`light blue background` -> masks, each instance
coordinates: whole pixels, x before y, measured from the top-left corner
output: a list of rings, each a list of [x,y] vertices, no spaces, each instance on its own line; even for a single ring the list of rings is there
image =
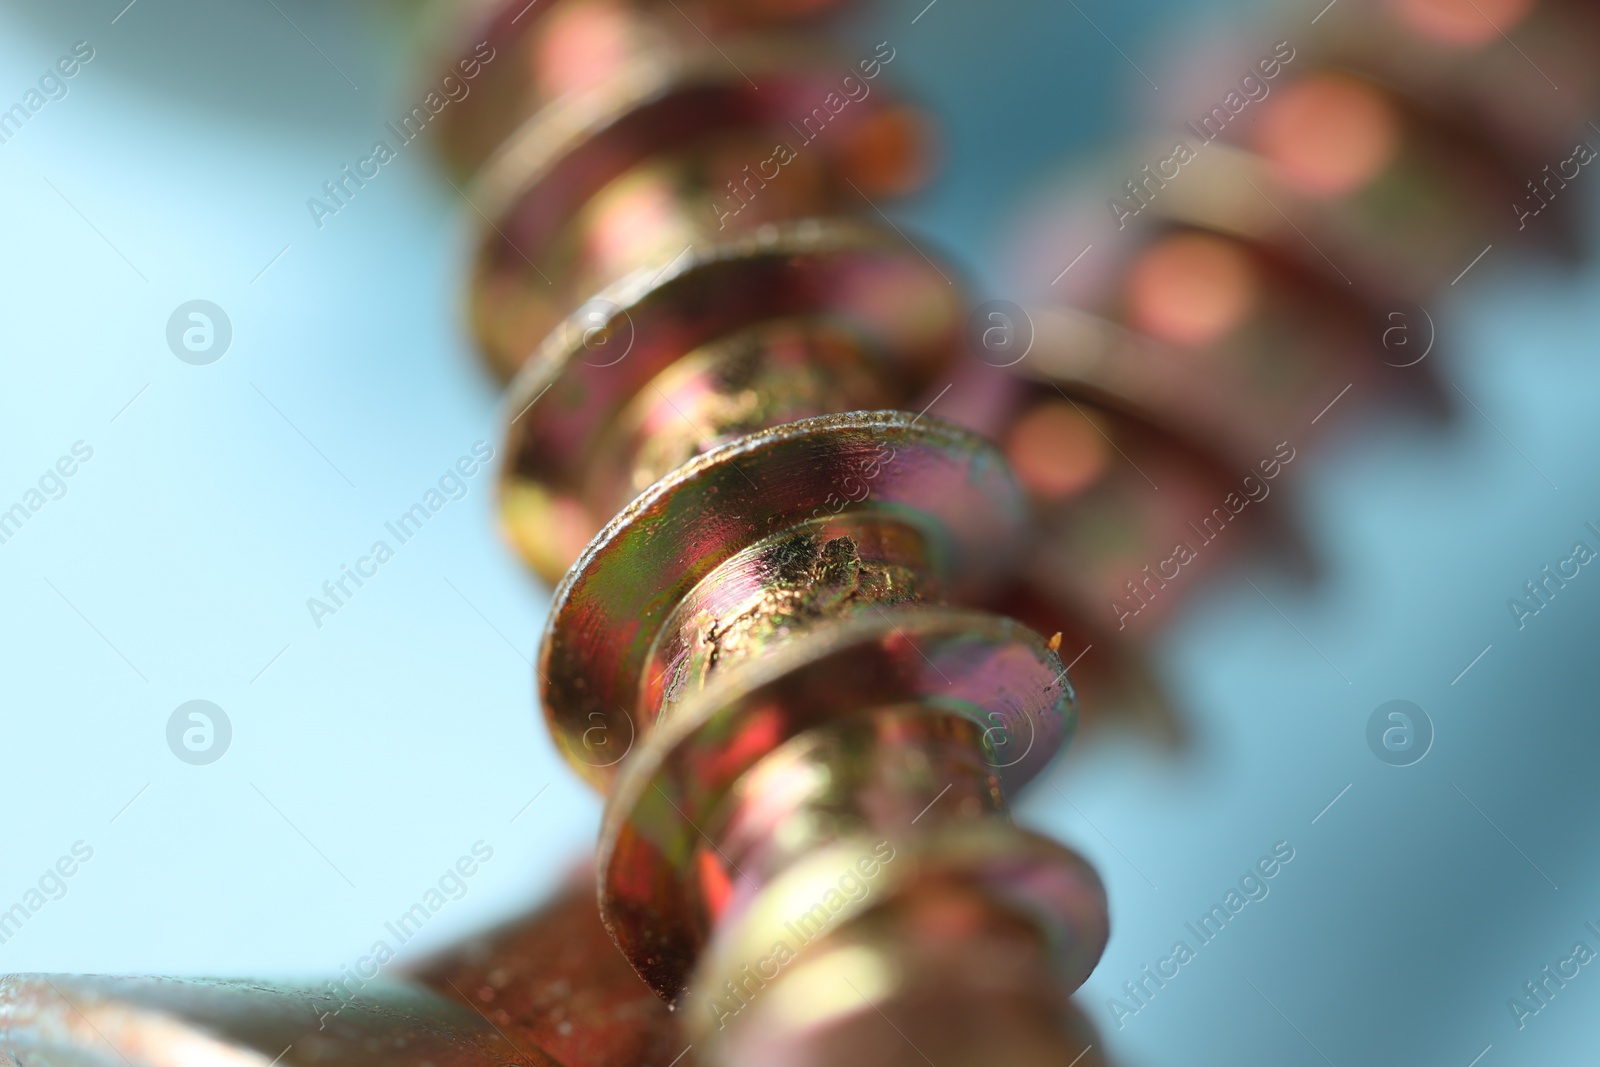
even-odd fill
[[[457,294],[472,219],[414,145],[318,231],[304,201],[413,103],[412,56],[399,10],[377,5],[141,0],[112,24],[124,0],[0,8],[0,107],[10,106],[78,39],[97,57],[0,152],[4,252],[0,264],[0,508],[11,505],[80,438],[95,455],[0,553],[0,771],[8,807],[0,839],[0,909],[13,903],[80,838],[95,855],[0,952],[0,971],[328,974],[353,961],[476,840],[495,855],[409,948],[413,955],[513,913],[548,889],[593,842],[598,805],[557,761],[531,704],[530,662],[549,598],[497,541],[484,474],[318,630],[304,604],[480,439],[496,444],[495,394],[462,342]],[[1598,576],[1588,570],[1519,633],[1504,603],[1600,518],[1596,430],[1600,271],[1543,267],[1499,248],[1431,309],[1441,324],[1441,366],[1528,459],[1469,407],[1444,429],[1346,403],[1340,432],[1297,460],[1288,478],[1327,575],[1307,591],[1262,567],[1235,574],[1194,599],[1159,648],[1163,673],[1194,719],[1196,747],[1177,759],[1111,736],[1081,747],[1036,788],[1020,815],[1082,848],[1109,885],[1116,933],[1083,998],[1117,1057],[1134,1064],[1441,1064],[1543,1064],[1592,1060],[1600,973],[1584,972],[1519,1033],[1505,1001],[1600,921],[1596,826]],[[901,216],[983,278],[1007,210],[1040,171],[1124,130],[1150,107],[1150,88],[1087,19],[1161,80],[1155,47],[1224,17],[1215,5],[937,1],[891,0],[851,31],[851,43],[894,42],[894,73],[948,121],[946,176]],[[1297,857],[1193,964],[1118,1032],[1104,1004],[1281,839]],[[1367,715],[1394,697],[1421,703],[1439,731],[1430,756],[1407,770],[1383,766],[1366,749]],[[208,368],[179,363],[163,340],[171,310],[195,297],[216,301],[233,320],[232,350]],[[166,750],[165,722],[176,705],[199,697],[227,710],[235,737],[220,763],[191,768]],[[1291,0],[1242,31],[1265,42],[1304,33],[1320,5]],[[1331,666],[1241,579],[1247,575],[1295,623]]]

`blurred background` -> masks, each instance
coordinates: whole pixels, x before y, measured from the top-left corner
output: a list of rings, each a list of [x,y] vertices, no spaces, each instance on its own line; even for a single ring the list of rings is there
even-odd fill
[[[498,539],[485,470],[330,615],[306,607],[474,446],[498,448],[497,387],[473,360],[459,311],[474,215],[422,144],[408,146],[320,227],[305,204],[413,104],[428,52],[408,8],[295,0],[69,0],[0,5],[0,111],[21,100],[63,56],[93,56],[0,145],[5,251],[0,263],[0,507],[29,510],[0,545],[0,771],[11,799],[0,841],[0,910],[23,902],[28,918],[0,931],[0,970],[320,976],[350,965],[474,844],[493,854],[404,949],[414,960],[539,900],[593,845],[599,804],[557,758],[533,705],[531,663],[550,597]],[[1444,424],[1354,403],[1279,479],[1323,564],[1312,585],[1250,560],[1193,596],[1158,640],[1156,665],[1191,720],[1192,744],[1177,754],[1112,731],[1082,739],[1021,802],[1018,815],[1090,856],[1110,891],[1114,935],[1080,1000],[1116,1060],[1130,1064],[1544,1064],[1592,1057],[1600,982],[1585,966],[1534,1016],[1507,1006],[1583,943],[1600,950],[1600,865],[1596,859],[1600,582],[1586,567],[1522,627],[1506,602],[1600,534],[1599,438],[1600,267],[1551,265],[1505,243],[1428,303],[1455,412]],[[1017,206],[1046,196],[1049,177],[1169,113],[1203,112],[1234,80],[1191,76],[1200,42],[1256,56],[1281,40],[1308,40],[1343,16],[1337,3],[873,0],[844,31],[850,53],[893,42],[892,77],[943,123],[943,170],[930,189],[890,214],[961,264],[983,297],[1009,298]],[[1294,857],[1198,957],[1141,1006],[1123,993],[1275,846]],[[1421,760],[1395,767],[1369,745],[1369,719],[1393,699],[1421,708],[1433,737]],[[211,363],[176,358],[191,301],[211,303]],[[209,701],[211,763],[180,758],[189,701]],[[1595,200],[1583,178],[1565,196]]]

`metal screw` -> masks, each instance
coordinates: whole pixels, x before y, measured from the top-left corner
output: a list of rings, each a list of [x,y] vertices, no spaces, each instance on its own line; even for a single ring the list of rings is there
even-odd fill
[[[903,188],[921,163],[883,94],[797,150],[792,172],[740,184],[781,112],[833,88],[791,45],[736,35],[711,56],[693,42],[660,43],[643,78],[544,103],[487,163],[468,197],[491,218],[471,287],[479,336],[492,367],[517,370],[509,394],[503,506],[510,537],[537,571],[562,578],[539,663],[544,711],[570,764],[609,795],[597,862],[603,919],[630,962],[656,992],[680,1005],[705,1062],[752,1062],[767,1041],[819,1055],[880,1010],[896,1014],[913,1045],[955,996],[973,1034],[1008,1018],[1001,1046],[1071,1059],[1065,998],[1087,975],[1108,937],[1104,888],[1076,855],[1009,822],[1006,801],[1065,744],[1077,712],[1055,641],[975,607],[1001,594],[1027,528],[1026,498],[995,446],[924,409],[961,355],[966,310],[948,271],[889,228],[833,216],[869,197],[866,178]],[[929,955],[1002,963],[1011,980],[961,982]],[[595,761],[584,744],[598,722],[636,740],[621,761]],[[807,992],[819,980],[861,996],[819,998]],[[958,924],[931,942],[919,931],[959,916]],[[574,18],[597,0],[566,0],[559,9]],[[766,975],[780,942],[794,958]],[[729,66],[760,81],[758,97]]]

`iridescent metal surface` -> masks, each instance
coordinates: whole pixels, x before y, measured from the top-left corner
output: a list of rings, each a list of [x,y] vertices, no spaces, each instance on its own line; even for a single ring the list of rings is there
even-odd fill
[[[998,597],[1025,535],[1026,499],[994,446],[929,414],[922,400],[960,354],[961,300],[949,274],[895,234],[861,223],[803,217],[915,183],[921,154],[894,104],[859,109],[781,183],[739,181],[754,129],[827,88],[804,74],[799,51],[748,43],[763,93],[670,44],[591,91],[546,99],[486,162],[475,205],[493,220],[472,286],[478,333],[491,366],[517,371],[509,397],[503,505],[509,535],[536,571],[562,579],[539,660],[542,701],[558,745],[576,770],[611,793],[599,858],[602,916],[630,962],[663,998],[692,999],[697,960],[712,937],[738,938],[816,858],[865,834],[904,844],[902,869],[930,875],[882,881],[882,914],[920,914],[919,895],[946,873],[983,913],[1005,914],[1017,892],[1031,901],[1017,931],[1052,980],[1036,991],[1059,1016],[1106,939],[1105,894],[1080,860],[1011,828],[1005,802],[1065,742],[1075,712],[1055,643],[1000,617],[945,606]],[[892,958],[896,930],[875,907],[839,925]],[[738,207],[706,196],[721,166]],[[1020,878],[1006,885],[982,873],[1008,856]],[[922,414],[881,410],[918,403]]]
[[[501,500],[507,532],[532,567],[554,582],[611,515],[642,491],[641,479],[663,474],[664,459],[688,459],[738,435],[800,417],[912,402],[958,354],[959,304],[948,281],[892,233],[856,223],[807,221],[771,226],[637,273],[583,304],[541,344],[510,386]],[[796,355],[821,357],[798,365]]]
[[[1110,933],[1105,889],[1073,852],[1009,822],[1009,802],[1067,742],[1078,716],[1069,670],[1110,701],[1159,701],[1139,659],[1139,642],[1182,601],[1177,576],[1213,572],[1242,546],[1211,541],[1298,453],[1290,427],[1313,426],[1353,386],[1430,400],[1435,384],[1372,351],[1385,300],[1422,298],[1507,225],[1553,207],[1526,176],[1581,122],[1595,88],[1596,14],[1582,3],[1496,0],[1472,19],[1455,0],[1371,0],[1357,34],[1331,32],[1238,124],[1229,106],[1179,181],[1143,172],[1110,211],[1122,240],[1035,309],[1036,344],[1003,368],[962,347],[965,301],[950,272],[892,228],[848,219],[926,177],[930,141],[920,113],[883,93],[832,106],[840,69],[872,81],[893,53],[851,66],[817,41],[771,31],[829,10],[834,0],[651,2],[643,0],[478,4],[477,94],[439,121],[444,152],[482,221],[468,299],[484,361],[509,385],[502,505],[509,538],[536,572],[560,583],[537,667],[551,733],[574,769],[607,794],[596,869],[599,909],[578,894],[423,969],[427,990],[398,981],[347,1002],[335,992],[226,981],[22,976],[0,980],[0,1063],[174,1067],[200,1062],[460,1065],[677,1063],[806,1064],[961,1063],[1096,1063],[1068,997],[1094,966]],[[1571,94],[1526,120],[1507,28],[1539,38]],[[799,153],[783,141],[810,110],[829,133]]]
[[[942,802],[925,829],[1004,813],[1006,803],[1066,741],[1075,713],[1059,661],[1040,638],[1008,619],[949,609],[902,608],[838,623],[791,642],[677,709],[636,747],[609,795],[599,857],[602,911],[622,947],[649,982],[665,995],[679,996],[696,953],[714,926],[755,905],[767,882],[841,834],[872,835],[897,843],[937,797]],[[889,773],[911,758],[911,773]]]
[[[865,412],[808,419],[744,437],[704,455],[654,485],[599,533],[558,589],[539,660],[541,702],[558,742],[575,768],[600,785],[616,772],[587,763],[582,738],[599,721],[620,730],[619,713],[642,735],[654,728],[665,707],[679,703],[732,661],[759,659],[768,644],[790,639],[796,631],[907,600],[976,594],[994,583],[1022,532],[1022,499],[997,453],[977,437],[932,419],[897,412]],[[836,578],[816,566],[823,545],[849,543]],[[741,619],[737,644],[727,638]]]

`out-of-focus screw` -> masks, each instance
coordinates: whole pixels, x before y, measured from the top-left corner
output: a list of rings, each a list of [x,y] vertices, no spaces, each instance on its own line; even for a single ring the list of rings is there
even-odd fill
[[[77,1067],[191,1067],[196,1063],[280,1064],[292,1067],[494,1067],[513,1062],[531,1067],[561,1067],[531,1042],[511,1042],[482,1017],[413,984],[389,979],[359,981],[359,990],[284,986],[246,980],[145,978],[60,975],[0,976],[0,1065],[19,1067],[41,1064],[71,1064]]]
[[[1040,335],[1076,330],[1079,346],[1046,346],[1031,364],[961,361],[962,304],[949,273],[900,235],[836,217],[921,178],[925,156],[911,114],[877,96],[770,174],[749,169],[788,114],[830,93],[828,61],[749,20],[714,16],[711,52],[652,5],[566,0],[540,24],[502,35],[516,102],[481,133],[472,203],[491,220],[473,272],[473,318],[490,365],[512,376],[502,501],[511,538],[536,571],[562,578],[538,663],[545,716],[572,766],[609,794],[598,862],[602,912],[617,943],[653,989],[682,1006],[713,1061],[822,1062],[858,1042],[855,1028],[889,1005],[938,1035],[950,1003],[1028,1003],[1004,1030],[1011,1063],[1059,1053],[1066,1000],[1105,942],[1104,893],[1075,857],[1007,822],[1006,801],[1064,741],[1074,715],[1060,645],[979,607],[1054,608],[1068,634],[1106,639],[1097,666],[1114,674],[1130,617],[1139,631],[1170,612],[1165,567],[1211,570],[1224,552],[1176,554],[1196,522],[1228,524],[1297,450],[1240,427],[1264,407],[1273,436],[1330,404],[1322,389],[1351,371],[1376,295],[1416,296],[1481,233],[1444,227],[1435,208],[1389,223],[1418,176],[1476,223],[1508,174],[1480,145],[1359,72],[1301,67],[1169,190],[1158,178],[1125,214],[1145,216],[1113,266],[1078,275],[1110,285],[1086,317],[1046,316]],[[958,958],[1005,960],[1028,979],[1019,987],[960,981],[945,964]],[[595,730],[628,742],[621,760],[595,760],[586,747]],[[1001,438],[999,449],[943,421],[947,415]],[[1328,295],[1336,272],[1355,295]]]
[[[598,861],[601,913],[626,958],[657,993],[683,1007],[711,1062],[770,1062],[756,1033],[781,1034],[791,1062],[816,1061],[840,1034],[882,1009],[926,1014],[956,991],[929,987],[907,939],[955,921],[938,951],[993,959],[1029,976],[1030,1001],[1006,1048],[1013,1063],[1071,1051],[1069,994],[1085,977],[1108,937],[1104,889],[1077,856],[1010,823],[1006,801],[1066,742],[1076,711],[1057,646],[1010,620],[970,609],[1001,590],[1026,523],[1026,501],[996,448],[927,411],[961,352],[963,305],[949,273],[894,231],[832,215],[870,212],[873,196],[910,187],[923,170],[915,120],[876,90],[846,106],[838,71],[790,41],[742,35],[716,51],[666,39],[579,93],[547,94],[486,161],[468,196],[491,219],[472,284],[475,322],[491,366],[512,371],[502,503],[512,539],[539,572],[562,579],[539,661],[543,705],[558,744],[576,770],[609,793]],[[760,978],[745,978],[747,945],[769,954],[786,937],[796,964],[752,1013]],[[815,106],[821,131],[752,180],[780,123]],[[877,982],[850,1003],[817,1001],[806,989],[865,957]],[[845,879],[816,913],[788,913],[818,879]],[[595,730],[626,742],[621,760],[592,758]],[[561,15],[622,10],[601,0],[563,0]],[[812,930],[804,939],[781,928],[791,918]]]
[[[596,911],[593,870],[585,867],[530,914],[473,937],[413,969],[412,977],[445,997],[465,1003],[520,1046],[543,1048],[565,1067],[634,1067],[641,1064],[695,1067],[697,1059],[682,1028],[682,1018],[644,984],[614,946]]]

